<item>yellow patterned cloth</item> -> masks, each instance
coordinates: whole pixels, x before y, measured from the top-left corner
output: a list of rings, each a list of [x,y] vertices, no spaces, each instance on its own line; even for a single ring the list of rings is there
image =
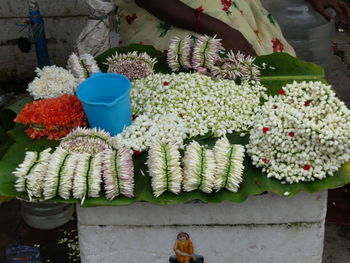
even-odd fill
[[[294,50],[285,40],[277,23],[267,10],[263,8],[259,0],[181,0],[182,2],[195,9],[202,7],[204,13],[220,20],[232,27],[241,32],[252,45],[258,55],[269,54],[273,52],[279,52],[283,51],[295,56]],[[134,0],[115,0],[119,7],[118,12],[118,16],[120,25],[121,45],[127,45],[133,43],[140,43],[152,45],[161,50],[166,50],[170,39],[174,36],[183,37],[188,34],[195,34],[192,32],[175,27],[159,20],[144,9],[140,8],[136,5]]]

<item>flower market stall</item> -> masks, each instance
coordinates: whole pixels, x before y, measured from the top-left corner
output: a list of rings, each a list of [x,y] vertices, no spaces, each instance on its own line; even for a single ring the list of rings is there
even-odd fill
[[[190,37],[172,39],[166,55],[150,46],[136,45],[111,49],[95,58],[87,54],[79,56],[73,53],[68,61],[67,70],[53,66],[37,70],[37,76],[28,87],[28,92],[34,100],[21,107],[15,105],[1,112],[2,138],[0,161],[0,195],[13,196],[32,201],[42,201],[77,204],[82,262],[120,262],[176,262],[177,244],[172,252],[174,236],[185,231],[184,238],[192,239],[195,249],[190,256],[194,262],[233,262],[236,257],[243,262],[254,262],[258,257],[260,262],[320,262],[322,255],[324,224],[326,208],[326,189],[336,188],[350,182],[350,112],[324,79],[323,69],[313,64],[301,61],[287,54],[279,53],[253,58],[223,50],[219,39],[202,36],[195,40]]]

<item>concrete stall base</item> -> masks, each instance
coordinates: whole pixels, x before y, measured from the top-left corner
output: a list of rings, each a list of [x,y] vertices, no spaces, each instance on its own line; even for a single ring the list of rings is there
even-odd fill
[[[165,263],[174,255],[173,248],[178,232],[187,232],[194,246],[194,253],[203,257],[197,262],[220,263],[236,262],[243,263],[250,263],[254,262],[265,263],[318,263],[322,262],[322,258],[327,197],[327,191],[313,194],[301,193],[293,197],[287,198],[270,193],[263,195],[251,197],[243,203],[237,204],[226,202],[219,204],[206,204],[193,202],[189,204],[161,206],[143,202],[139,202],[132,205],[120,207],[104,207],[84,208],[77,206],[79,236],[82,263],[90,263],[94,262],[105,263],[115,262],[132,263],[144,262],[149,263]],[[174,263],[174,257],[169,261]]]

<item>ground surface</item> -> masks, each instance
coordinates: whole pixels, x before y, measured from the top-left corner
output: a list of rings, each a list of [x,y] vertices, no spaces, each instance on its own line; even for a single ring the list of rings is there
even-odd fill
[[[75,247],[77,244],[77,237],[76,222],[74,218],[65,225],[57,229],[48,231],[36,230],[29,227],[24,223],[20,216],[19,201],[14,200],[0,206],[0,262],[4,262],[4,257],[3,252],[8,245],[18,243],[35,246],[39,245],[41,251],[42,263],[79,263],[79,259],[77,251]],[[323,263],[348,263],[350,256],[350,225],[331,224],[329,222],[326,226],[324,252],[324,258]]]

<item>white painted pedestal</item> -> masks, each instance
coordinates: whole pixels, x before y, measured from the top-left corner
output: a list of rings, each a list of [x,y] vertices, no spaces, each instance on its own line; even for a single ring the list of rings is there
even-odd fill
[[[170,256],[174,254],[172,250],[177,234],[183,231],[189,234],[194,245],[195,253],[204,256],[204,263],[321,263],[322,259],[327,191],[314,194],[302,193],[290,198],[281,197],[271,193],[259,196],[254,196],[240,204],[226,202],[218,204],[188,203],[190,204],[161,206],[140,202],[128,206],[118,207],[106,207],[84,208],[77,206],[80,247],[82,263],[168,263]]]

